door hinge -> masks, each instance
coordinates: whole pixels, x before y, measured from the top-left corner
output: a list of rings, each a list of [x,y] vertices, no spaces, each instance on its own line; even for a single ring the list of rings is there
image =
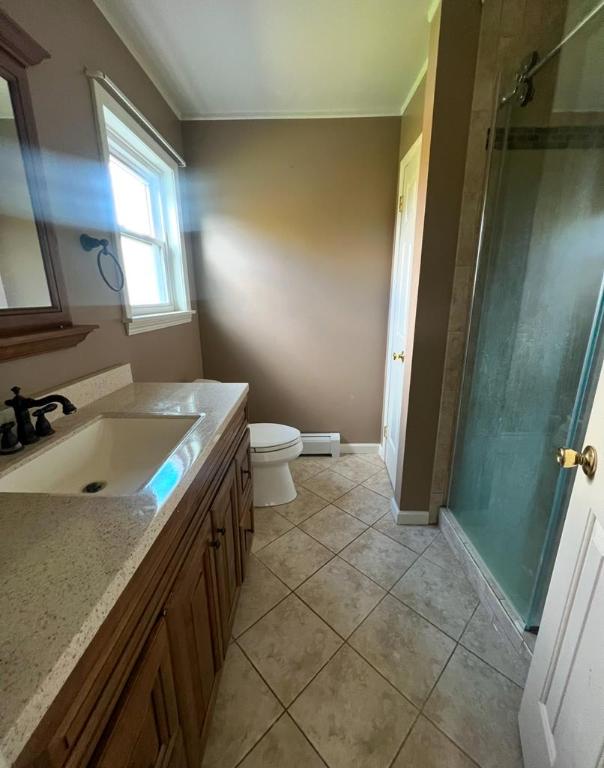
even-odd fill
[[[404,203],[404,196],[402,195],[399,196],[398,205],[398,211],[401,212],[403,211]]]
[[[383,434],[384,438],[387,438],[388,436],[388,425],[384,425],[383,430]]]

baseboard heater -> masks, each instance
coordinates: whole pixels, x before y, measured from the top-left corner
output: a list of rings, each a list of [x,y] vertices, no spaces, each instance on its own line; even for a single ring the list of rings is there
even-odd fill
[[[330,455],[333,457],[340,457],[340,433],[302,433],[303,448],[302,455]]]

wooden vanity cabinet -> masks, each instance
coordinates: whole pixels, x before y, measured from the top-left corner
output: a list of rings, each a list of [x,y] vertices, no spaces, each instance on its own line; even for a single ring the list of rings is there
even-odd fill
[[[200,768],[211,715],[229,639],[253,527],[251,475],[241,469],[249,469],[249,439],[244,406],[237,413],[116,604],[14,765],[19,768]]]
[[[201,766],[204,739],[208,715],[214,698],[223,658],[218,609],[218,597],[215,574],[212,525],[208,515],[204,521],[178,577],[165,607],[165,616],[176,684],[189,766]]]
[[[211,518],[214,538],[210,545],[214,550],[222,637],[229,640],[241,579],[239,540],[239,494],[236,481],[236,467],[233,461],[211,506]]]
[[[137,662],[114,713],[105,738],[99,746],[90,763],[97,768],[180,768],[185,764],[183,737],[179,716],[179,711],[166,624],[163,618],[158,621]]]

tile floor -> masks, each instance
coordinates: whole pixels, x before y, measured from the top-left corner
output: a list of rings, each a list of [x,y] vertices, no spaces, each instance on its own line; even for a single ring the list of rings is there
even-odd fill
[[[389,511],[390,486],[383,465],[377,456],[348,455],[339,459],[302,457],[291,465],[299,495],[290,505],[256,510],[256,530],[248,577],[243,586],[202,768],[478,768],[522,768],[516,718],[528,665],[493,626],[450,548],[436,527],[395,526]]]

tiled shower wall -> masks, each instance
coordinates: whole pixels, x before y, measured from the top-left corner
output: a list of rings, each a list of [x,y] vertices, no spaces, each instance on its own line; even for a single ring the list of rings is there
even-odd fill
[[[444,378],[441,399],[437,443],[431,487],[430,519],[436,521],[439,507],[446,504],[461,383],[463,362],[471,303],[487,162],[486,139],[492,118],[499,76],[509,88],[522,59],[534,49],[544,54],[560,40],[567,17],[580,19],[582,0],[484,0],[472,104],[472,108],[457,247],[455,272],[449,318]]]

